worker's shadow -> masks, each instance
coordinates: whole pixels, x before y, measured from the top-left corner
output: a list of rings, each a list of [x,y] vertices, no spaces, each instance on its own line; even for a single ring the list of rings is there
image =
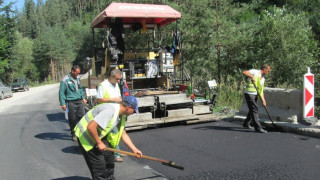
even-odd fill
[[[47,133],[42,133],[35,135],[35,137],[40,139],[47,140],[54,140],[58,139],[63,140],[71,140],[71,135],[64,133],[49,132]]]
[[[65,153],[76,154],[82,155],[82,154],[81,150],[79,146],[68,146],[70,147],[63,148],[61,151]]]
[[[69,176],[71,177],[66,177],[51,179],[52,180],[88,180],[92,179],[87,177],[73,176]]]
[[[196,127],[192,129],[205,130],[216,130],[227,131],[231,131],[246,132],[246,133],[249,132],[255,132],[253,131],[252,130],[241,127],[233,127],[217,126],[204,126],[200,127]]]

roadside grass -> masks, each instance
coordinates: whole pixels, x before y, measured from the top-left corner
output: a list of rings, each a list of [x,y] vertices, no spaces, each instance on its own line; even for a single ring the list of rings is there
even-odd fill
[[[217,112],[221,111],[226,108],[231,109],[238,111],[240,108],[242,104],[243,94],[243,89],[245,85],[245,83],[244,81],[240,81],[233,79],[229,76],[224,80],[221,80],[221,82],[218,86],[218,91],[217,104],[215,108],[214,107],[214,112],[219,111]]]

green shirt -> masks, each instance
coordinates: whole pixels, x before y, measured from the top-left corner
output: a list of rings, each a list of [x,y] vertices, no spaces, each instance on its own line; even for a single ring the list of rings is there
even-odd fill
[[[61,106],[66,105],[66,101],[75,100],[80,100],[85,99],[84,94],[79,78],[75,79],[74,79],[68,74],[62,79],[60,83],[59,98],[60,104]]]

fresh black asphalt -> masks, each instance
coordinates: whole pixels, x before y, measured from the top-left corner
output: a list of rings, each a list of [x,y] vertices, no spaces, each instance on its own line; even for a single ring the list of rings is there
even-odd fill
[[[185,167],[183,171],[166,166],[158,162],[130,157],[126,157],[124,162],[116,165],[116,176],[119,180],[156,179],[163,180],[163,175],[169,179],[193,179],[197,180],[226,179],[300,179],[319,179],[320,155],[320,139],[295,134],[276,131],[271,131],[266,134],[260,134],[243,128],[239,121],[233,122],[220,121],[191,125],[177,125],[131,132],[129,134],[136,146],[146,155],[173,161],[178,165]],[[30,88],[30,91],[14,93],[13,97],[0,101],[0,140],[2,144],[0,158],[0,171],[1,179],[90,179],[90,174],[76,142],[71,141],[68,121],[64,119],[64,114],[59,105],[57,97],[59,84]],[[122,150],[128,149],[121,144]]]
[[[179,125],[129,132],[129,134],[136,146],[146,155],[174,161],[178,165],[185,167],[183,171],[165,166],[158,162],[148,160],[132,158],[134,160],[148,165],[157,171],[163,174],[169,179],[228,179],[315,179],[319,179],[320,173],[319,169],[320,165],[320,139],[276,131],[270,128],[267,134],[256,133],[252,130],[243,128],[241,122],[234,122],[220,121],[191,125]]]

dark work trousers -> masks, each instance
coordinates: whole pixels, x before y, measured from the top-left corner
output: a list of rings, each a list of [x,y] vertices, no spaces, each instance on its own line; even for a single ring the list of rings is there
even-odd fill
[[[67,101],[68,107],[69,112],[68,113],[69,127],[70,125],[71,134],[74,135],[74,128],[75,126],[79,121],[85,114],[84,104],[83,104],[82,100],[76,100],[72,101]]]
[[[109,151],[104,151],[102,152],[96,147],[87,152],[84,149],[80,143],[78,139],[79,145],[80,147],[91,174],[93,180],[115,180],[114,173],[114,156],[113,152]],[[101,141],[108,147],[110,147],[106,137]]]
[[[244,122],[244,125],[248,125],[252,120],[253,125],[256,130],[258,130],[262,128],[260,123],[259,121],[258,112],[257,99],[258,99],[257,95],[255,95],[244,93],[245,98],[249,109],[249,111],[247,115],[247,117]]]

